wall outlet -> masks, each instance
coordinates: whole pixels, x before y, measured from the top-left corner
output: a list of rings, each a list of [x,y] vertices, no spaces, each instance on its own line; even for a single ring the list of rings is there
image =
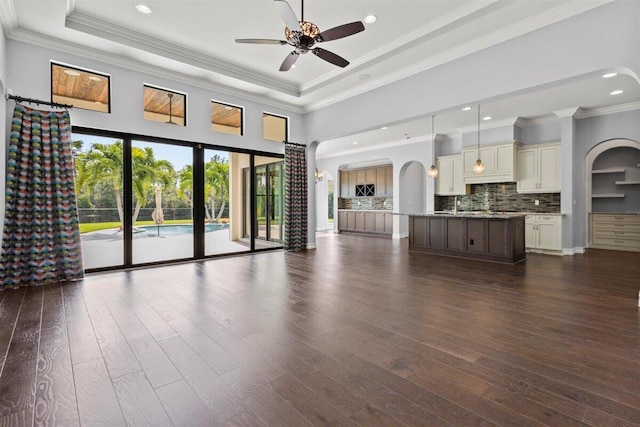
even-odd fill
[[[458,200],[457,203],[458,207],[459,206],[461,205],[461,201]]]
[[[534,203],[535,206],[538,206],[540,204],[539,201],[540,200],[535,200]]]

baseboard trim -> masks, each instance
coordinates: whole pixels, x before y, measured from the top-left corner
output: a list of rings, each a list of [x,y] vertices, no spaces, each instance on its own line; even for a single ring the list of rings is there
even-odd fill
[[[407,238],[408,237],[408,233],[393,233],[392,238],[395,239]]]
[[[576,254],[584,254],[585,250],[585,248],[583,247],[575,247],[573,248],[563,248],[562,253],[562,255],[565,255],[572,256]]]
[[[306,248],[308,250],[315,249],[317,248],[316,243],[307,243]]]

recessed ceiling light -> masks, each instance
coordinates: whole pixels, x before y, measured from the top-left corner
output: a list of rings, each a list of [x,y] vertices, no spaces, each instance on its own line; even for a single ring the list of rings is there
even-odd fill
[[[371,78],[371,75],[369,74],[363,74],[357,77],[359,78],[357,79],[362,80],[367,80]]]
[[[382,130],[386,130],[389,128],[386,126],[381,127]]]
[[[623,93],[623,90],[615,90],[611,92],[610,95],[618,95]]]
[[[618,73],[612,72],[611,73],[607,73],[602,76],[604,78],[611,78],[617,76]]]
[[[152,13],[152,11],[150,7],[144,4],[138,4],[135,6],[138,11],[144,14],[148,14]]]
[[[295,68],[296,66],[296,64],[292,64],[291,69]]]
[[[367,23],[374,23],[377,19],[378,18],[374,15],[369,15],[365,17],[364,21]]]
[[[89,80],[96,82],[103,80],[100,77],[94,76],[89,76]]]
[[[464,111],[469,111],[473,108],[469,106],[468,106],[461,109]]]
[[[492,117],[490,116],[486,116],[482,118],[484,119],[482,120],[487,121],[492,119]]]
[[[71,76],[75,77],[80,75],[80,73],[74,70],[69,69],[65,69],[64,72],[66,74],[70,76]]]
[[[356,145],[358,144],[358,141],[353,141],[353,144]]]

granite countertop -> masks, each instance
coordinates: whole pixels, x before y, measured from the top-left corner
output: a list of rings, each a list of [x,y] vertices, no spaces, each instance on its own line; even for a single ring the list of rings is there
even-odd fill
[[[479,218],[502,219],[506,219],[520,217],[525,217],[528,213],[516,212],[502,212],[480,211],[459,211],[455,213],[447,211],[434,211],[436,212],[422,213],[409,213],[408,216],[433,216],[442,217],[465,218]]]
[[[372,212],[393,213],[391,209],[380,209],[376,210],[372,209],[338,209],[338,211],[342,211],[359,212]]]

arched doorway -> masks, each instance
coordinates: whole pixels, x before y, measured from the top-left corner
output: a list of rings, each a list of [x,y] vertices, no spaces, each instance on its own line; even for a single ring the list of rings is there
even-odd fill
[[[333,175],[327,171],[321,171],[316,177],[316,231],[323,231],[332,230],[334,226],[335,207],[334,206],[336,196],[335,189],[335,181]]]

